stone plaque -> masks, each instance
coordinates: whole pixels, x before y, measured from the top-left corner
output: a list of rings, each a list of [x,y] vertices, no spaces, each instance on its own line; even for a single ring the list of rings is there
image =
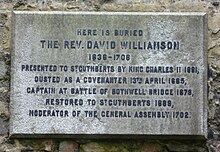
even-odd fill
[[[58,135],[74,137],[86,136],[93,137],[97,135],[106,137],[112,135],[119,137],[123,135],[157,135],[181,135],[206,136],[207,69],[207,39],[206,35],[207,29],[206,15],[202,13],[141,13],[73,12],[35,12],[15,11],[13,15],[13,41],[11,83],[11,111],[10,134],[18,137],[26,135],[31,136]]]

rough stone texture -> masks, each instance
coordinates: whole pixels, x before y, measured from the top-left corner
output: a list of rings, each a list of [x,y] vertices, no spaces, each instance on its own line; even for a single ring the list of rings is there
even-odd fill
[[[110,144],[100,143],[96,143],[90,142],[92,143],[82,144],[80,147],[80,152],[109,152],[113,151],[118,152],[128,152],[128,150],[126,146],[122,144]]]
[[[43,0],[1,0],[0,3],[1,16],[0,21],[0,33],[1,37],[0,42],[0,61],[4,61],[6,66],[7,71],[6,74],[0,82],[1,97],[0,99],[3,107],[0,117],[4,119],[4,121],[8,121],[9,115],[8,108],[9,98],[9,87],[10,49],[11,51],[10,42],[10,19],[12,10],[47,10],[54,11],[52,10],[78,11],[167,11],[165,12],[174,11],[196,11],[200,12],[203,11],[208,13],[209,28],[208,37],[209,42],[208,44],[209,48],[208,53],[209,65],[209,80],[208,84],[209,88],[209,116],[209,130],[208,139],[205,141],[197,141],[195,140],[187,142],[180,140],[173,141],[168,139],[165,141],[158,140],[161,142],[155,141],[150,142],[148,141],[135,141],[131,142],[129,152],[133,152],[135,148],[140,148],[145,145],[159,144],[162,150],[157,150],[167,152],[171,151],[198,152],[203,152],[207,151],[212,152],[216,152],[220,151],[219,146],[220,136],[220,132],[219,128],[220,124],[220,86],[220,71],[219,58],[220,45],[219,30],[220,26],[219,22],[220,14],[220,9],[219,0],[93,0]],[[37,142],[33,139],[28,139],[25,141],[12,139],[8,139],[8,135],[0,135],[0,151],[5,152],[38,152],[50,150],[50,148],[45,149],[45,146],[40,146],[44,143],[44,139]],[[90,148],[99,151],[103,150],[103,147],[97,146],[103,142],[94,140],[86,142],[91,144]],[[59,141],[51,139],[53,142],[51,151],[55,152],[59,151]],[[77,141],[82,148],[86,143],[83,141]],[[113,140],[107,141],[111,148],[114,144]],[[118,141],[118,146],[123,146],[125,141]],[[105,151],[108,151],[109,146],[104,145],[102,146],[107,148]],[[36,149],[31,149],[32,146],[35,145]],[[20,142],[27,143],[22,145],[21,146]],[[95,143],[93,147],[91,143]],[[117,151],[117,149],[112,151]]]
[[[5,122],[1,117],[0,120],[0,127],[1,125],[0,130],[0,135],[7,135],[8,131],[8,126],[7,122]]]
[[[1,61],[0,62],[0,71],[1,75],[0,73],[0,79],[4,79],[3,78],[5,75],[7,71],[5,64],[5,62]]]
[[[125,142],[124,144],[123,142],[115,143],[114,141],[110,142],[109,140],[109,143],[105,142],[92,142],[84,144],[81,144],[80,149],[80,151],[85,152],[91,152],[89,151],[98,152],[112,152],[110,151],[119,152],[126,152],[133,151],[137,150],[138,147],[134,144],[128,142],[128,143]]]
[[[77,147],[79,147],[78,143],[69,141],[62,141],[61,143],[60,141],[59,148],[59,152],[79,152],[79,148]]]
[[[140,152],[138,151],[143,152],[155,152],[162,151],[161,146],[158,144],[152,143],[154,144],[150,143],[148,144],[146,144],[142,146],[139,150],[136,150],[136,152]]]

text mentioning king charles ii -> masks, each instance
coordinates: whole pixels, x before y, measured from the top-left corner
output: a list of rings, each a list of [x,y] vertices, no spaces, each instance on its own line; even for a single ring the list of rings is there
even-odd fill
[[[28,124],[25,131],[22,127],[15,128],[20,132],[46,133],[83,134],[180,134],[187,134],[191,132],[198,134],[196,126],[190,125],[196,123],[203,126],[202,116],[203,109],[204,91],[205,75],[206,71],[202,36],[204,28],[200,27],[203,16],[192,16],[191,17],[174,15],[127,15],[114,14],[99,15],[95,13],[93,15],[83,14],[78,15],[68,14],[62,16],[58,12],[57,16],[39,14],[30,18],[21,14],[17,14],[19,22],[17,29],[25,25],[24,31],[18,29],[15,44],[15,52],[20,51],[13,61],[14,73],[12,83],[15,87],[12,100],[16,98],[17,104],[22,104],[24,108],[14,112],[19,125]],[[45,122],[51,122],[51,127],[38,129]],[[197,29],[188,26],[191,21],[195,22]],[[48,23],[43,25],[44,20]],[[189,130],[185,132],[181,130]]]

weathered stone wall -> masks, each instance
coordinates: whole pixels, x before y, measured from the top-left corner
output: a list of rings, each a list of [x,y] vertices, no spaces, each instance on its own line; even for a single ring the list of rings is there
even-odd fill
[[[155,152],[160,151],[164,152],[175,151],[183,151],[202,152],[209,151],[211,152],[220,151],[220,71],[220,0],[0,0],[0,152],[45,152],[49,151],[58,152],[56,151],[65,152],[147,152]],[[208,75],[209,79],[207,84],[209,88],[208,101],[209,109],[208,118],[208,140],[179,140],[165,139],[150,140],[146,139],[130,140],[109,139],[107,140],[89,140],[57,139],[10,139],[8,135],[9,130],[8,130],[10,115],[9,109],[10,79],[10,62],[11,40],[11,10],[35,10],[42,11],[42,10],[53,11],[120,11],[161,12],[207,12],[208,16],[208,64],[209,70]]]

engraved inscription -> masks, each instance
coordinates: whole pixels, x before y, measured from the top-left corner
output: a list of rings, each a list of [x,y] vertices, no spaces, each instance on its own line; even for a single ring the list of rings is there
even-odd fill
[[[162,135],[205,135],[206,119],[205,107],[206,95],[206,51],[204,22],[206,14],[198,13],[193,14],[164,13],[141,13],[132,15],[128,13],[106,13],[102,14],[96,13],[89,14],[59,13],[38,13],[15,12],[14,35],[14,45],[12,73],[12,93],[11,97],[13,109],[12,116],[11,134],[61,134],[65,135],[72,134],[95,134]],[[41,127],[46,122],[48,127]]]

